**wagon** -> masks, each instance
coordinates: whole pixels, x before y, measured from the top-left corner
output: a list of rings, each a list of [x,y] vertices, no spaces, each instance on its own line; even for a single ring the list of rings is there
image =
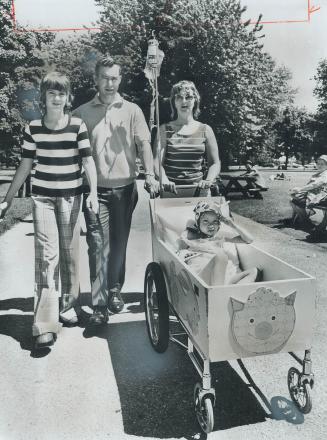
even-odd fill
[[[215,404],[215,390],[212,385],[210,367],[211,363],[249,357],[288,352],[301,364],[300,370],[293,367],[289,369],[287,376],[288,388],[292,399],[302,413],[308,413],[312,407],[310,391],[314,383],[311,359],[311,344],[315,311],[315,278],[251,244],[236,244],[241,268],[245,270],[255,266],[262,270],[262,281],[253,283],[228,285],[208,285],[209,274],[201,273],[201,279],[176,253],[176,240],[185,227],[187,220],[193,217],[194,198],[182,198],[158,199],[150,200],[153,260],[146,268],[144,287],[146,321],[149,338],[154,349],[158,352],[164,352],[167,348],[170,340],[185,348],[201,379],[194,387],[194,401],[196,417],[203,431],[207,433],[212,432],[214,425],[213,408]],[[224,198],[215,197],[216,202],[221,204],[224,215],[229,206],[224,203]],[[303,360],[293,353],[304,350]],[[176,328],[176,323],[182,327],[184,336]]]

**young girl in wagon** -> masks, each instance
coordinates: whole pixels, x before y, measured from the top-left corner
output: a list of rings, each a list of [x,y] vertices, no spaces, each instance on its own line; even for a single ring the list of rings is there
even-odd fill
[[[208,201],[199,201],[194,208],[195,217],[195,221],[189,221],[179,240],[179,249],[178,253],[185,263],[191,267],[202,278],[206,279],[209,285],[218,285],[242,283],[251,283],[260,279],[261,271],[255,267],[243,271],[240,269],[237,251],[235,243],[251,243],[253,240],[250,234],[237,225],[231,218],[223,216],[219,205],[213,201]],[[230,228],[221,228],[222,224]]]
[[[21,162],[5,197],[4,202],[0,204],[0,219],[4,216],[10,206],[15,195],[31,171],[34,160],[37,160],[32,190],[35,254],[35,290],[33,334],[35,338],[35,348],[39,349],[53,345],[61,325],[59,321],[59,272],[61,281],[61,321],[67,323],[77,323],[77,317],[74,310],[79,292],[79,236],[80,232],[79,219],[82,197],[82,188],[81,165],[83,164],[91,189],[87,204],[94,212],[98,211],[96,170],[93,160],[86,126],[82,120],[67,113],[71,103],[70,82],[66,76],[57,72],[51,72],[42,79],[40,90],[40,103],[45,112],[41,119],[31,121],[25,128]]]

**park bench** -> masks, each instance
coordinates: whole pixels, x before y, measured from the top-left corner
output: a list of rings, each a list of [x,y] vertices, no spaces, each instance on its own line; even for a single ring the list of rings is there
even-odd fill
[[[220,190],[221,194],[226,197],[231,193],[240,193],[246,198],[252,197],[255,198],[262,198],[261,191],[267,191],[267,188],[258,187],[255,182],[256,182],[256,176],[233,175],[229,174],[220,174],[220,179],[218,183]]]

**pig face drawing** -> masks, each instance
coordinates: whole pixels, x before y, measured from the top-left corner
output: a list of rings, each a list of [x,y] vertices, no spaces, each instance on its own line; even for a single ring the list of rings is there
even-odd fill
[[[186,320],[193,334],[196,335],[199,330],[199,323],[200,317],[198,301],[192,282],[186,270],[182,269],[177,273],[174,262],[171,262],[169,267],[170,271],[170,277],[171,295],[172,303],[175,309],[182,318]]]
[[[248,297],[248,301],[244,303],[231,298],[232,312],[231,330],[235,342],[244,350],[252,354],[261,354],[277,352],[284,346],[290,337],[294,329],[296,317],[294,305],[296,295],[295,291],[291,293],[285,298],[281,297],[278,292],[268,288],[260,287]]]

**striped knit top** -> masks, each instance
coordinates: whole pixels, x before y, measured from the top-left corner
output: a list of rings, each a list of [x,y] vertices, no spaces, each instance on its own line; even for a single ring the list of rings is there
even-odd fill
[[[24,133],[24,142],[22,148],[22,157],[36,159],[35,175],[32,182],[32,193],[38,195],[53,197],[64,197],[82,194],[81,158],[91,156],[91,151],[87,129],[83,121],[79,118],[70,116],[66,127],[56,130],[51,130],[44,125],[43,120],[36,120],[32,121],[26,127]]]
[[[191,184],[199,182],[203,179],[203,166],[206,149],[206,125],[201,123],[200,122],[198,129],[193,133],[189,135],[185,135],[179,134],[170,123],[165,125],[166,135],[166,151],[163,166],[168,179],[177,184]]]

